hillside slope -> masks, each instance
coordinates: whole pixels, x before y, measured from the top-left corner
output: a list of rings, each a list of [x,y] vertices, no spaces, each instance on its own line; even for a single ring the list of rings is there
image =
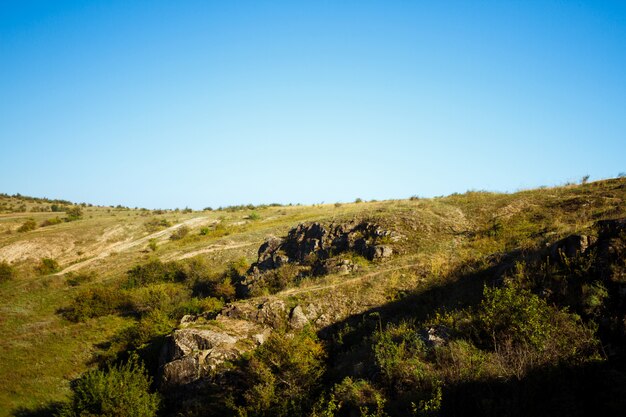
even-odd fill
[[[125,358],[128,351],[137,350],[163,394],[162,413],[200,415],[242,412],[261,415],[382,415],[432,414],[463,415],[460,410],[497,415],[542,414],[520,405],[530,398],[541,398],[542,404],[573,404],[578,384],[553,403],[533,391],[549,368],[556,381],[576,380],[580,368],[593,378],[610,375],[613,390],[622,389],[622,301],[620,231],[606,232],[598,221],[625,218],[626,178],[508,194],[471,192],[439,198],[313,206],[263,207],[199,212],[134,210],[122,208],[84,206],[79,220],[60,221],[73,206],[63,202],[65,211],[45,211],[52,204],[4,197],[1,207],[14,207],[0,216],[0,260],[11,268],[11,277],[0,283],[0,346],[4,354],[0,362],[0,416],[50,411],[70,393],[69,382],[91,367]],[[319,362],[294,377],[280,356],[271,360],[283,365],[264,367],[277,350],[291,350],[295,358],[303,347],[320,346]],[[511,333],[511,323],[497,322],[500,301],[512,312],[520,304],[536,306],[528,321],[537,320],[538,326]],[[571,235],[586,237],[582,240],[560,247],[555,243]],[[304,393],[294,388],[294,381],[309,387]],[[261,404],[253,392],[269,396]],[[558,249],[575,251],[564,259]],[[476,401],[471,403],[464,391],[472,392]],[[574,353],[564,350],[563,344],[576,347]],[[545,316],[558,317],[559,322],[545,321]],[[342,246],[337,243],[344,238],[353,243]],[[284,240],[266,241],[270,235]]]

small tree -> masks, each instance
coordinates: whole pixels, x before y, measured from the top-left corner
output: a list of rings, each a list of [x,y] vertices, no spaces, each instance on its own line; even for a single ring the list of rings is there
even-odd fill
[[[83,215],[83,212],[80,206],[74,206],[66,211],[66,221],[73,221],[81,219]]]
[[[21,225],[17,230],[19,231],[17,232],[26,232],[34,230],[37,226],[37,224],[34,219],[29,219]]]
[[[0,283],[11,280],[15,277],[15,271],[13,267],[8,263],[6,261],[2,261],[1,263],[0,261]]]
[[[188,226],[184,225],[177,229],[171,234],[170,239],[173,240],[179,240],[187,236],[190,230]]]
[[[48,275],[59,271],[60,270],[58,262],[56,260],[49,258],[42,258],[39,264],[36,268],[37,272],[41,275]]]
[[[133,355],[125,364],[110,367],[106,370],[95,370],[87,373],[72,384],[72,391],[71,402],[61,410],[59,417],[105,416],[110,417],[150,417],[155,416],[159,405],[159,399],[158,394],[149,392],[151,380],[137,357]]]

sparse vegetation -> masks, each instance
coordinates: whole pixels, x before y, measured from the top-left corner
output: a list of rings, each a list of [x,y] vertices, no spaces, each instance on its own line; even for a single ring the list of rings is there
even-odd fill
[[[31,231],[37,228],[37,224],[34,219],[28,219],[16,230],[21,233]]]
[[[625,356],[622,335],[624,313],[619,290],[624,269],[622,234],[598,245],[600,220],[625,218],[623,178],[507,194],[476,191],[432,199],[425,198],[357,204],[278,207],[242,207],[195,213],[87,207],[82,222],[38,229],[36,233],[2,234],[0,247],[10,249],[11,262],[0,262],[1,328],[6,336],[0,343],[6,359],[0,362],[0,402],[7,405],[0,415],[37,412],[67,399],[67,379],[109,402],[105,379],[136,353],[147,366],[141,372],[160,384],[159,356],[167,337],[177,327],[230,334],[235,324],[245,330],[232,348],[247,352],[207,369],[207,379],[193,389],[159,387],[164,396],[159,415],[218,416],[360,416],[541,415],[544,409],[565,416],[572,410],[593,410],[600,415],[619,415],[625,404],[620,394],[626,390],[618,364]],[[307,220],[341,223],[371,218],[381,231],[370,243],[393,247],[393,257],[372,262],[357,252],[330,253],[328,266],[316,275],[311,270],[327,257],[285,263],[276,251],[278,267],[264,272],[265,280],[246,301],[237,297],[242,281],[248,278],[262,241],[271,234],[283,239],[291,228]],[[54,214],[37,211],[40,204],[16,199],[4,206],[27,210],[3,222],[4,230],[15,230],[31,217],[40,226]],[[205,225],[180,239],[152,247],[154,233],[201,216]],[[574,252],[551,246],[571,234],[589,236],[590,250]],[[62,415],[101,415],[75,405],[79,392],[73,388]],[[51,275],[60,269],[54,258],[69,266],[81,264],[65,276]],[[132,398],[151,396],[151,387],[138,384]],[[38,262],[19,257],[19,250],[45,260]],[[88,384],[79,381],[93,372],[100,375]],[[35,367],[23,358],[35,356],[42,365]],[[246,221],[252,211],[264,221]],[[259,329],[248,330],[245,323],[258,323]],[[349,272],[340,274],[335,265],[344,265]],[[271,302],[284,307],[271,311]],[[261,333],[271,325],[272,333]]]
[[[42,258],[38,265],[36,266],[36,270],[39,275],[47,275],[55,273],[59,271],[60,269],[59,265],[57,261],[51,258]]]
[[[184,226],[179,227],[170,235],[170,239],[173,240],[178,240],[182,239],[189,234],[190,230],[191,229],[187,226],[183,225]]]
[[[66,210],[66,216],[65,221],[69,222],[79,220],[83,218],[83,212],[81,207],[79,206],[74,206],[71,208]]]
[[[13,279],[16,275],[15,269],[7,262],[5,261],[0,261],[0,283],[2,283]]]

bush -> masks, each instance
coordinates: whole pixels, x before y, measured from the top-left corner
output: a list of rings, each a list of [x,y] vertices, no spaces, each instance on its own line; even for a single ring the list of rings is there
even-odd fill
[[[160,310],[169,313],[175,309],[179,305],[188,301],[190,297],[189,290],[180,285],[172,283],[160,283],[154,284],[134,290],[130,296],[130,309],[133,311],[143,315],[156,310]]]
[[[44,220],[41,224],[40,226],[43,227],[52,226],[50,225],[55,225],[59,224],[63,222],[63,220],[57,216],[53,218]]]
[[[597,342],[594,336],[595,328],[583,325],[579,316],[549,305],[544,300],[522,288],[510,284],[500,288],[485,287],[483,300],[476,315],[475,323],[479,344],[495,352],[495,359],[501,371],[521,379],[529,370],[546,364],[565,363],[580,364],[593,358],[597,353]]]
[[[320,387],[321,377],[324,371],[324,365],[325,353],[314,332],[306,330],[290,336],[273,332],[266,342],[256,350],[247,367],[248,379],[252,384],[244,393],[245,405],[238,410],[241,415],[258,416],[290,416],[305,415],[304,411],[312,406],[313,393]]]
[[[420,387],[426,377],[427,368],[424,361],[426,350],[423,342],[414,328],[407,323],[402,323],[398,325],[390,325],[383,331],[376,332],[374,339],[374,351],[375,361],[380,371],[382,378],[386,385],[397,391],[404,391]]]
[[[160,219],[156,218],[152,218],[151,220],[147,221],[144,225],[149,232],[153,232],[172,226],[171,222],[164,218]]]
[[[13,279],[16,275],[15,270],[10,264],[5,261],[0,261],[0,283]]]
[[[178,263],[172,262],[164,263],[157,259],[158,260],[153,260],[143,265],[138,265],[127,271],[127,280],[124,286],[127,288],[132,288],[160,282],[171,282],[182,281],[186,279],[186,275]]]
[[[74,287],[92,281],[94,277],[94,274],[85,272],[78,273],[74,273],[70,272],[66,277],[66,283],[70,286]]]
[[[99,317],[119,312],[128,308],[129,302],[127,295],[116,288],[101,286],[103,287],[94,287],[85,289],[79,292],[69,306],[61,311],[64,317],[73,322],[81,322],[90,318]]]
[[[170,239],[173,240],[179,240],[183,238],[189,234],[190,230],[188,226],[184,225],[180,227],[179,227],[170,235]]]
[[[261,219],[261,217],[257,212],[253,211],[247,217],[249,220],[256,221]]]
[[[74,206],[66,211],[66,216],[65,221],[69,222],[74,221],[81,219],[82,219],[83,215],[83,212],[80,206]]]
[[[333,392],[333,396],[338,402],[338,409],[341,413],[349,415],[363,415],[375,417],[382,416],[386,416],[384,409],[385,399],[382,393],[377,390],[370,382],[362,380],[353,381],[351,377],[347,377],[340,383],[335,385]]]
[[[119,344],[123,350],[128,350],[139,349],[152,341],[156,338],[170,334],[175,327],[175,320],[172,320],[164,311],[156,310],[148,313],[132,326],[123,329],[116,337],[115,342]]]
[[[37,225],[37,224],[34,219],[28,219],[16,230],[19,232],[27,232],[36,229]]]
[[[93,417],[97,416],[116,417],[151,417],[156,415],[159,405],[159,399],[158,394],[149,392],[151,380],[136,356],[132,356],[127,363],[110,367],[106,370],[98,370],[90,371],[72,384],[72,394],[70,403],[61,410],[60,417]]]
[[[505,339],[509,339],[516,344],[529,344],[538,348],[542,346],[551,331],[552,325],[550,321],[551,311],[546,302],[528,291],[515,285],[511,284],[500,288],[492,288],[485,286],[483,292],[484,298],[480,305],[477,317],[477,324],[484,337],[484,341],[492,348]]]
[[[49,258],[43,258],[40,262],[35,269],[39,275],[47,275],[58,272],[60,269],[58,262],[56,260]]]

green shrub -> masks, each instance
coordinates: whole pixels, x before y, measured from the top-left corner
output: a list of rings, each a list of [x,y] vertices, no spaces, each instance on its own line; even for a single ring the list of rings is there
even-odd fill
[[[176,324],[176,320],[171,319],[166,313],[160,310],[154,310],[141,317],[135,324],[122,330],[116,337],[116,343],[121,346],[121,350],[134,350],[139,349],[159,337],[164,336],[172,332]]]
[[[0,261],[0,283],[11,280],[11,279],[15,278],[16,275],[15,270],[10,264],[5,261]]]
[[[156,218],[152,218],[151,220],[147,221],[144,225],[149,232],[153,232],[172,226],[171,222],[164,218],[160,219]]]
[[[65,211],[66,212],[66,216],[65,221],[69,222],[74,221],[81,219],[82,219],[83,215],[83,212],[80,206],[75,206]]]
[[[72,384],[72,393],[70,403],[60,411],[60,417],[93,417],[97,416],[108,417],[151,417],[156,415],[159,405],[159,398],[158,394],[150,392],[151,379],[147,374],[143,366],[135,356],[131,356],[127,363],[110,367],[106,370],[94,370],[88,372]]]
[[[266,289],[271,293],[276,293],[283,290],[297,278],[300,272],[300,268],[296,264],[288,263],[268,272],[265,277]]]
[[[253,211],[247,217],[249,220],[256,221],[261,219],[261,217],[258,213]]]
[[[210,230],[208,227],[202,227],[199,232],[199,235],[204,236],[208,235]]]
[[[37,228],[37,224],[34,219],[28,219],[16,230],[21,233],[31,231]]]
[[[375,361],[380,371],[382,378],[386,385],[396,390],[402,391],[420,387],[423,383],[427,376],[427,367],[425,361],[426,349],[416,330],[409,324],[405,322],[396,325],[388,325],[385,330],[376,332],[374,338],[374,351]]]
[[[607,288],[600,282],[595,282],[591,284],[584,284],[582,287],[582,298],[581,302],[585,313],[589,315],[596,315],[600,313],[605,301],[609,296]]]
[[[138,265],[127,271],[127,280],[124,286],[127,288],[132,288],[160,282],[171,282],[182,281],[186,279],[186,275],[178,263],[172,262],[164,263],[157,259],[158,260],[153,260],[143,265]]]
[[[62,310],[63,316],[67,319],[74,322],[80,322],[91,318],[104,316],[128,309],[129,303],[128,295],[116,288],[101,286],[96,286],[79,291],[69,306]]]
[[[583,325],[579,316],[549,305],[542,299],[526,290],[510,284],[500,288],[485,287],[483,299],[476,314],[474,323],[479,344],[495,353],[495,360],[502,373],[512,375],[520,379],[531,369],[547,364],[566,363],[578,364],[593,359],[597,354],[597,342],[594,335],[596,331],[592,325]]]
[[[160,310],[169,314],[179,305],[188,301],[190,297],[190,291],[183,286],[173,283],[156,283],[136,289],[130,294],[130,306],[131,310],[140,314],[146,314],[151,311]]]
[[[170,240],[179,240],[183,238],[188,235],[190,230],[188,226],[184,225],[179,227],[170,235]]]
[[[388,416],[384,411],[384,406],[386,401],[384,395],[369,382],[362,380],[353,381],[351,377],[347,377],[340,383],[335,385],[333,389],[333,398],[337,401],[339,405],[338,409],[341,415],[356,415],[376,417]]]
[[[485,286],[483,293],[484,297],[480,305],[476,322],[487,344],[493,347],[506,338],[517,344],[529,344],[540,349],[543,345],[552,329],[550,318],[552,311],[544,300],[527,290],[512,284],[499,288],[492,288]]]
[[[231,262],[223,273],[217,275],[208,273],[203,276],[199,276],[195,279],[191,280],[193,282],[194,294],[203,297],[214,297],[228,302],[234,300],[236,296],[236,291],[234,283],[239,282],[241,278],[247,269],[247,261],[243,259],[244,265],[237,261]]]
[[[193,297],[187,301],[177,305],[172,314],[176,319],[180,319],[185,315],[198,315],[204,313],[218,313],[224,307],[224,302],[219,299],[213,297],[199,298]]]
[[[63,220],[59,217],[58,216],[56,217],[44,220],[40,225],[41,227],[45,227],[59,224],[63,222]]]
[[[157,248],[157,243],[156,239],[152,238],[154,239],[150,239],[148,244],[148,248],[154,252]]]
[[[58,272],[60,269],[58,262],[56,260],[49,258],[43,258],[40,262],[35,269],[39,275],[47,275]]]
[[[291,416],[304,415],[304,411],[312,407],[312,402],[315,397],[314,392],[320,387],[321,377],[324,371],[324,363],[325,353],[321,345],[312,331],[307,329],[294,335],[290,336],[274,332],[263,345],[256,350],[247,367],[248,379],[253,384],[243,393],[245,404],[238,409],[240,415],[255,416]]]
[[[84,272],[78,273],[73,273],[71,272],[66,275],[66,283],[70,286],[74,287],[92,281],[94,277],[93,273]]]

